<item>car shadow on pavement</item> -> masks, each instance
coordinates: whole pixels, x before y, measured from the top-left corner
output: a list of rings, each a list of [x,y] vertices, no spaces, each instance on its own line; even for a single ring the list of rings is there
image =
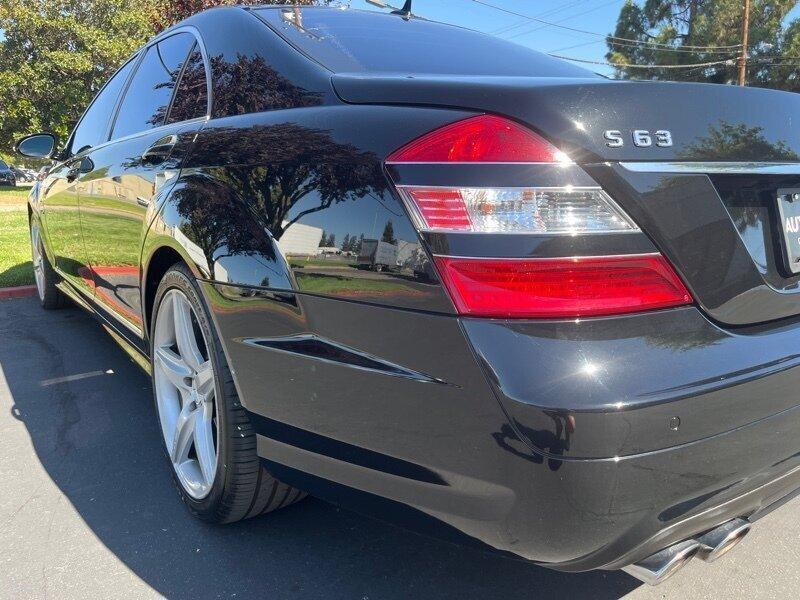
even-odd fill
[[[0,365],[11,394],[11,416],[25,425],[40,464],[100,542],[146,584],[167,598],[245,597],[266,596],[273,598],[503,598],[516,597],[619,598],[641,584],[621,572],[559,573],[522,562],[433,540],[310,498],[274,514],[223,527],[206,525],[192,518],[180,502],[172,484],[154,416],[149,380],[88,315],[74,308],[43,313],[34,298],[0,303]]]

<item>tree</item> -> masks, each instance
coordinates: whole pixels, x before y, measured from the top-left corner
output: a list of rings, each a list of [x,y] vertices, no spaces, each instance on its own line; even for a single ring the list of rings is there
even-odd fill
[[[740,49],[743,9],[742,0],[645,0],[642,5],[629,0],[621,9],[613,36],[606,39],[609,51],[605,56],[609,61],[624,65],[656,65],[651,68],[617,67],[616,75],[621,78],[663,79],[723,83],[735,82]],[[784,29],[783,21],[797,0],[753,0],[750,23],[750,48],[748,66],[749,84],[797,90],[799,85],[792,64],[776,67],[769,63],[775,62],[791,48],[794,56],[800,56],[800,27],[797,20]],[[702,67],[690,67],[675,69],[661,68],[657,65],[690,65],[698,63],[720,63]]]
[[[384,228],[382,236],[381,241],[391,244],[396,244],[397,241],[394,235],[392,220],[388,220]]]
[[[699,138],[693,143],[685,147],[681,153],[681,158],[694,161],[710,161],[731,159],[776,162],[797,162],[800,158],[797,153],[793,151],[786,141],[782,140],[771,142],[765,137],[762,127],[748,127],[744,124],[732,124],[721,120],[716,126],[711,127],[708,135]]]
[[[327,239],[327,234],[325,230],[323,230],[322,234],[318,247],[326,247],[327,245],[328,237]]]
[[[309,215],[326,210],[336,204],[359,201],[367,197],[382,196],[387,186],[379,157],[349,144],[337,142],[328,130],[304,127],[294,122],[270,125],[253,125],[243,128],[216,126],[207,135],[199,135],[188,167],[227,165],[213,173],[191,172],[181,178],[173,192],[174,206],[182,221],[181,229],[201,250],[212,273],[217,261],[240,254],[259,255],[273,261],[278,259],[275,244],[294,223],[302,222]],[[326,232],[320,243],[322,247],[336,247],[336,236]],[[244,155],[250,165],[241,165]]]
[[[774,41],[772,48],[765,49],[760,55],[761,61],[748,68],[749,75],[751,84],[763,87],[769,87],[796,92],[800,92],[800,74],[798,70],[798,57],[800,57],[800,19],[796,19],[783,29]]]
[[[344,252],[349,251],[350,247],[351,239],[349,234],[346,234],[344,238],[342,243],[341,250]]]
[[[116,69],[155,32],[152,23],[157,8],[144,0],[4,0],[0,5],[0,28],[5,36],[0,45],[0,152],[10,152],[15,140],[28,133],[45,130],[51,131],[64,139],[93,97]]]
[[[15,141],[26,134],[41,131],[52,131],[64,141],[82,113],[102,86],[122,63],[158,31],[201,10],[224,4],[244,4],[257,3],[253,0],[115,0],[4,0],[0,5],[0,30],[4,35],[0,42],[0,156],[9,156]],[[326,3],[321,0],[300,0],[296,5]],[[280,0],[259,0],[258,4],[279,4]],[[225,97],[220,102],[238,100]],[[265,82],[263,88],[274,82]]]
[[[283,0],[162,0],[158,18],[154,19],[154,24],[159,30],[178,22],[200,11],[215,7],[226,5],[254,5],[277,4],[288,4]],[[324,4],[328,2],[317,0],[295,0],[290,4],[297,5],[305,5]]]

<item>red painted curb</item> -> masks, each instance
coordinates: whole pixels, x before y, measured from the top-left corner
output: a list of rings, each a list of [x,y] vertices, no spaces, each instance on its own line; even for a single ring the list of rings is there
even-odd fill
[[[35,285],[29,285],[27,286],[22,286],[6,288],[0,288],[0,299],[6,299],[26,297],[37,295],[37,289]]]

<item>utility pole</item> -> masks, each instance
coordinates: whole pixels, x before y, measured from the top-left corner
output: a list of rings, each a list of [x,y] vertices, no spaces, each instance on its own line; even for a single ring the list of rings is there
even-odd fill
[[[749,27],[751,0],[745,0],[744,9],[742,31],[742,48],[739,62],[738,85],[741,86],[746,86],[746,71],[748,54],[749,32]]]

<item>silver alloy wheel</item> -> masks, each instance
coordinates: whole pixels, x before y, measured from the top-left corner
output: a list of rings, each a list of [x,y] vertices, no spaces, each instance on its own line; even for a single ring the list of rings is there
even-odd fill
[[[31,238],[32,260],[36,286],[40,301],[44,301],[44,276],[42,260],[42,252],[40,231],[38,225],[32,224],[30,232]]]
[[[215,409],[215,379],[210,358],[206,358],[198,343],[198,334],[204,350],[208,348],[201,329],[196,326],[197,318],[188,298],[179,289],[171,289],[163,297],[159,305],[154,332],[154,382],[160,423],[170,459],[184,489],[192,497],[199,500],[208,495],[214,482],[218,460],[217,441],[219,437],[218,422]]]

